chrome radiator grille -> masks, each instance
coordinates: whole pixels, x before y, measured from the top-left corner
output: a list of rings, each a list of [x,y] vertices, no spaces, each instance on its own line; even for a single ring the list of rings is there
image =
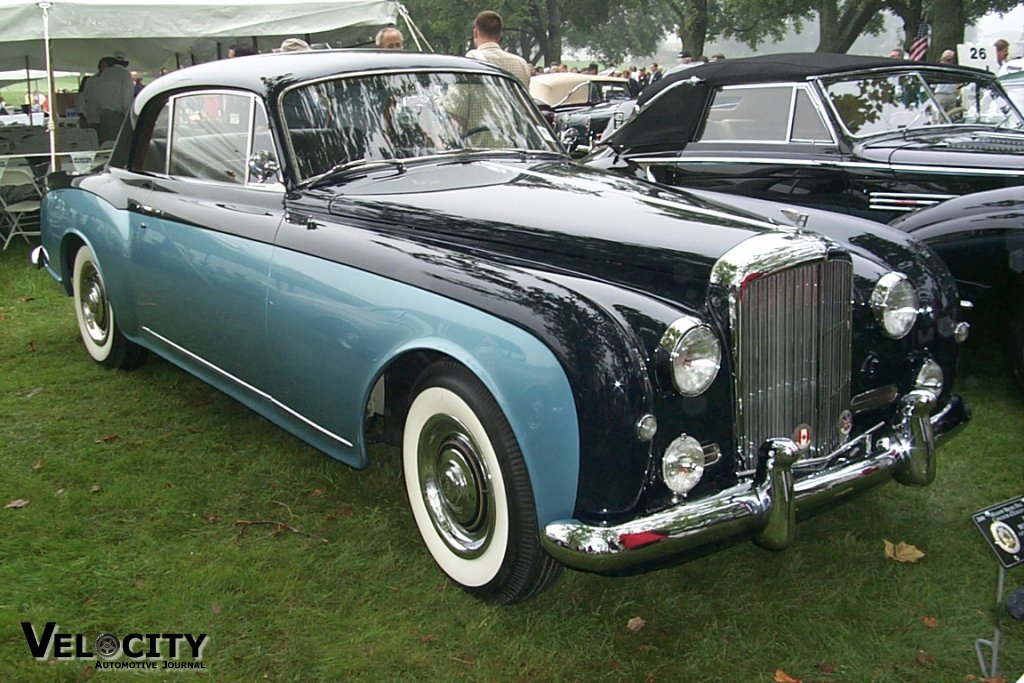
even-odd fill
[[[843,443],[847,437],[839,430],[840,415],[849,408],[851,364],[852,265],[846,261],[820,260],[747,281],[739,293],[735,314],[736,386],[739,412],[737,426],[739,448],[749,466],[755,466],[759,446],[768,438],[793,436],[799,426],[809,427],[810,449],[805,458],[825,456]]]

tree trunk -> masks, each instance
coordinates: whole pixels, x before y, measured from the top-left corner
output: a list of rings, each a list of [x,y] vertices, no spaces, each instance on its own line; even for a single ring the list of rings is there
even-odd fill
[[[547,0],[548,49],[545,53],[545,59],[547,64],[557,61],[561,63],[562,55],[562,27],[561,0]]]
[[[677,33],[681,41],[682,49],[690,52],[694,60],[703,54],[709,24],[708,9],[708,0],[684,0],[680,2],[669,0],[667,3],[677,17]]]
[[[931,61],[937,61],[942,52],[947,49],[956,50],[958,44],[964,42],[964,26],[966,22],[966,15],[963,4],[963,0],[933,0],[932,34],[927,59]]]
[[[861,34],[868,22],[883,8],[884,0],[847,0],[847,4],[840,8],[837,0],[818,0],[819,28],[819,43],[816,52],[846,53]]]

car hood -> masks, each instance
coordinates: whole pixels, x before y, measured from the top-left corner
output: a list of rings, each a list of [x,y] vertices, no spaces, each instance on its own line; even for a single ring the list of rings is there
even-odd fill
[[[994,225],[1024,225],[1024,186],[1015,186],[976,193],[948,200],[934,206],[925,208],[900,217],[890,222],[891,226],[924,240],[941,237],[948,233],[962,233],[985,229]]]
[[[778,225],[753,213],[731,210],[722,204],[565,162],[529,163],[496,159],[411,166],[403,173],[390,169],[326,190],[328,211],[337,219],[372,223],[375,229],[398,233],[410,239],[445,243],[450,248],[535,263],[640,288],[678,300],[679,284],[698,285],[700,290],[682,298],[693,301],[704,296],[711,267],[724,253],[755,235],[776,230]]]
[[[1019,131],[961,127],[955,128],[944,127],[936,130],[918,130],[866,140],[858,144],[854,150],[855,156],[872,161],[901,165],[995,169],[1020,173],[1024,173],[1024,132]]]

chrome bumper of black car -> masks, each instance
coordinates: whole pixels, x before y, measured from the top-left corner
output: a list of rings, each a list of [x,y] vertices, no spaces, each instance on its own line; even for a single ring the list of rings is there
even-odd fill
[[[731,488],[709,498],[680,504],[656,514],[614,526],[594,526],[574,520],[562,520],[546,525],[541,536],[542,546],[553,557],[568,566],[588,571],[612,573],[697,551],[713,544],[748,538],[769,549],[784,549],[793,538],[797,510],[806,511],[892,478],[905,485],[925,486],[935,478],[935,442],[949,436],[970,419],[969,408],[955,395],[941,412],[930,416],[936,397],[927,390],[916,390],[901,399],[899,423],[886,429],[875,428],[837,450],[831,465],[802,475],[796,445],[788,438],[769,439],[762,445],[759,471],[752,481]]]

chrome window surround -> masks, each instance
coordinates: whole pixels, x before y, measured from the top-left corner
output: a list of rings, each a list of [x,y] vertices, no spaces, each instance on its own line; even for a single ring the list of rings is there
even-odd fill
[[[796,143],[826,146],[835,146],[837,138],[836,130],[814,89],[802,83],[773,82],[771,83],[761,83],[723,86],[717,89],[714,94],[736,90],[748,90],[786,87],[791,88],[787,126],[785,139],[740,139],[703,141],[699,139],[695,142],[705,142],[719,144],[785,144]],[[830,137],[830,140],[794,140],[792,136],[795,123],[796,107],[796,100],[800,92],[806,93],[810,102]],[[690,81],[681,81],[685,83]]]
[[[197,178],[189,176],[173,176],[180,179],[200,183],[274,191],[281,191],[284,187],[279,183],[250,183],[248,159],[252,156],[255,137],[254,130],[257,107],[263,107],[255,94],[247,91],[227,89],[199,89],[177,93],[169,97],[161,107],[168,107],[167,138],[167,146],[162,174],[167,177],[171,177],[170,170],[171,157],[175,139],[175,119],[177,107],[175,105],[179,99],[200,95],[226,95],[249,98],[249,130],[246,144],[245,175],[243,183],[231,183],[205,178]],[[281,157],[275,145],[274,154],[279,158]],[[133,173],[141,170],[132,168]],[[264,107],[264,117],[267,113]]]
[[[739,461],[745,469],[755,469],[757,455],[765,441],[772,438],[790,438],[798,426],[807,425],[811,431],[811,445],[804,458],[814,460],[826,457],[841,446],[848,436],[837,429],[837,421],[850,405],[853,275],[849,255],[830,253],[830,244],[819,237],[800,233],[769,233],[748,239],[725,254],[712,268],[711,283],[725,288],[728,300],[730,350],[734,364],[736,436]]]

